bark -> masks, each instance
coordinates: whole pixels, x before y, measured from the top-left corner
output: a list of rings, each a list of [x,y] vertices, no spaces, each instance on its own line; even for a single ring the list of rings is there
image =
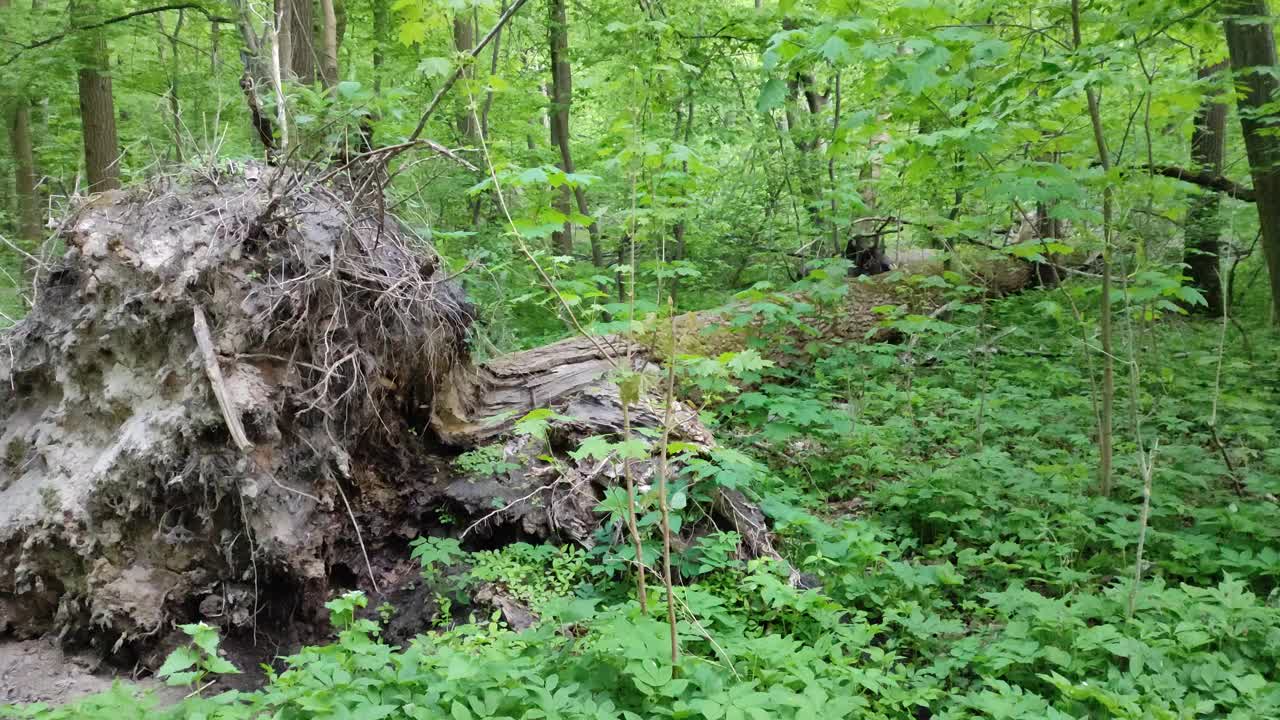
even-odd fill
[[[1034,280],[1037,286],[1047,288],[1056,287],[1062,281],[1055,257],[1048,253],[1043,253],[1046,258],[1047,262],[1034,261],[1032,265]],[[1043,240],[1061,239],[1061,222],[1050,216],[1051,208],[1048,203],[1038,203],[1036,214],[1036,231],[1035,235]]]
[[[1141,169],[1145,170],[1149,169],[1152,173],[1198,186],[1204,189],[1227,195],[1231,198],[1245,202],[1256,202],[1256,196],[1253,189],[1242,185],[1228,178],[1205,171],[1176,166],[1157,164],[1153,166],[1142,165]]]
[[[30,114],[30,107],[26,99],[22,98],[17,101],[10,113],[9,134],[15,173],[15,190],[18,212],[18,236],[29,243],[39,241],[41,233],[39,219],[40,215],[36,185],[36,175]]]
[[[572,82],[571,67],[568,56],[568,25],[566,13],[565,0],[549,0],[549,40],[552,68],[550,130],[552,143],[558,148],[561,160],[560,167],[567,175],[575,172],[571,149],[569,124],[572,99]],[[588,226],[591,242],[592,262],[600,268],[605,265],[598,223],[593,222]],[[569,254],[572,250],[572,224],[566,221],[564,229],[555,241],[558,252]],[[580,215],[589,216],[590,212],[585,189],[578,185],[571,190]],[[557,207],[565,214],[569,214],[569,188],[563,185]]]
[[[218,72],[220,63],[220,45],[219,41],[221,32],[221,24],[217,21],[212,21],[210,27],[210,74],[216,76]]]
[[[1242,129],[1254,187],[1263,247],[1270,276],[1271,318],[1274,325],[1280,328],[1280,136],[1275,134],[1276,114],[1263,115],[1265,106],[1274,102],[1280,82],[1273,73],[1277,63],[1277,52],[1272,28],[1268,21],[1269,13],[1267,0],[1231,0],[1224,5],[1224,28],[1233,72],[1239,90],[1238,97]]]
[[[372,0],[373,31],[374,39],[372,59],[374,78],[374,87],[375,93],[380,93],[382,85],[382,69],[385,62],[385,52],[389,42],[390,34],[390,14],[388,0]]]
[[[338,17],[335,8],[335,0],[320,0],[321,16],[322,51],[321,60],[321,80],[323,85],[327,90],[335,87],[339,78],[338,51],[339,47]]]
[[[469,53],[473,50],[475,42],[475,29],[470,14],[460,10],[453,19],[452,24],[453,38],[455,49],[460,55]],[[469,145],[475,145],[479,135],[478,124],[468,102],[465,97],[455,119],[455,125],[463,143]],[[463,69],[459,79],[465,82],[470,81],[474,76],[473,70],[469,65]]]
[[[1201,291],[1206,301],[1206,306],[1186,306],[1189,311],[1201,310],[1219,317],[1224,311],[1220,262],[1218,209],[1221,200],[1217,192],[1199,192],[1191,197],[1187,218],[1184,262],[1187,266],[1192,285]],[[1192,134],[1190,163],[1192,168],[1213,178],[1221,177],[1225,154],[1227,105],[1216,98],[1208,96],[1198,110]],[[1199,70],[1200,79],[1208,79],[1225,68],[1220,64]]]
[[[291,49],[289,63],[293,74],[299,82],[309,85],[316,81],[316,50],[314,40],[314,0],[280,0],[290,4],[290,27]]]
[[[292,11],[293,0],[275,0],[275,40],[281,64],[281,71],[282,79],[292,79],[292,58],[293,52],[292,29]]]
[[[263,44],[267,39],[278,43],[278,38],[260,38],[254,29],[255,17],[246,0],[234,0],[233,5],[237,9],[236,25],[244,46],[240,53],[243,69],[240,84],[256,135],[266,151],[269,160],[274,160],[279,149],[275,137],[275,128],[270,117],[264,113],[260,96],[274,86],[274,78],[285,71],[279,66],[287,60],[280,52],[281,48],[277,45],[272,49],[264,49]],[[281,122],[281,145],[286,146],[287,125]]]
[[[120,150],[117,133],[112,83],[109,67],[109,53],[105,35],[101,30],[83,31],[77,50],[79,98],[88,189],[93,193],[120,188],[119,173]],[[83,17],[83,0],[72,5],[72,19]]]
[[[486,97],[480,113],[481,135],[485,138],[489,138],[489,117],[494,98],[494,91],[490,86],[486,91]],[[489,72],[491,77],[497,75],[500,57],[501,39],[501,27],[493,39],[493,47]],[[505,13],[507,9],[507,0],[502,0],[502,12]]]
[[[14,98],[7,119],[11,153],[14,166],[14,191],[17,201],[16,231],[18,237],[29,244],[38,241],[40,233],[36,186],[36,176],[33,147],[30,104],[27,98],[20,94]],[[0,8],[10,7],[10,0],[0,0]]]
[[[179,91],[180,58],[179,53],[180,35],[184,21],[185,11],[179,9],[175,26],[172,35],[167,36],[170,44],[170,73],[168,93],[168,97],[173,127],[173,143],[176,162],[182,163],[183,153],[181,134],[181,111]],[[163,23],[160,24],[163,32]]]

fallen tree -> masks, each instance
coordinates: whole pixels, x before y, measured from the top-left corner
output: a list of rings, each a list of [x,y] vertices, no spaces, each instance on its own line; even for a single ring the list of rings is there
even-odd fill
[[[463,534],[492,545],[532,537],[588,544],[603,520],[594,510],[601,495],[623,475],[615,459],[574,461],[566,454],[588,436],[615,433],[622,427],[620,395],[609,374],[619,366],[648,370],[648,354],[615,338],[578,338],[477,366],[470,361],[466,338],[474,314],[428,244],[341,182],[324,183],[281,169],[253,165],[96,196],[65,223],[66,256],[44,274],[29,316],[0,337],[0,635],[59,637],[131,660],[163,641],[177,623],[203,620],[286,647],[325,627],[323,603],[336,591],[359,586],[377,599],[418,578],[409,560],[408,541],[421,534]],[[761,513],[736,492],[714,489],[705,522],[741,531],[743,556],[775,555]],[[482,446],[497,447],[511,469],[489,477],[464,477],[451,464],[460,452]],[[676,408],[673,438],[705,448],[715,442],[689,409]],[[514,421],[536,408],[552,408],[558,418],[542,439],[510,433]],[[662,399],[644,395],[631,407],[633,427],[660,426]],[[641,483],[654,469],[637,462]]]

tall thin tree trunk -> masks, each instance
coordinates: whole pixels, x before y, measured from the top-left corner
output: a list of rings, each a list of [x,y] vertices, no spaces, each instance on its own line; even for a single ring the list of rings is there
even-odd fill
[[[486,91],[485,99],[480,114],[480,130],[483,137],[487,139],[489,135],[489,117],[494,98],[494,92],[491,85]],[[499,29],[492,42],[492,54],[489,72],[490,76],[496,76],[499,68],[502,28]],[[502,0],[500,12],[505,13],[508,6],[507,0]]]
[[[456,52],[461,55],[471,52],[475,43],[475,30],[470,12],[459,10],[455,15],[452,22],[453,41]],[[469,144],[475,144],[479,134],[478,124],[467,100],[471,93],[464,93],[463,103],[455,118],[455,125],[463,142]],[[459,78],[464,83],[469,81],[475,76],[472,67],[465,67]]]
[[[472,102],[474,98],[474,87],[461,94],[462,103],[455,117],[455,125],[462,143],[471,147],[478,146],[481,138],[481,126]],[[455,15],[452,22],[452,31],[455,50],[460,56],[469,53],[474,49],[477,26],[475,13],[459,10]],[[484,197],[480,195],[470,197],[469,204],[472,225],[479,225]],[[463,68],[459,79],[468,84],[475,76],[474,68],[468,66]]]
[[[1270,110],[1267,116],[1262,116],[1268,106],[1273,107],[1280,82],[1274,74],[1278,60],[1267,0],[1229,0],[1224,5],[1224,27],[1235,81],[1242,92],[1238,99],[1242,127],[1255,193],[1263,247],[1270,276],[1271,318],[1273,324],[1280,328],[1280,136],[1275,134],[1275,110]]]
[[[1099,330],[1103,369],[1098,434],[1099,457],[1098,484],[1099,493],[1105,497],[1111,495],[1113,479],[1113,415],[1114,393],[1114,356],[1112,350],[1111,297],[1111,236],[1113,225],[1113,195],[1109,177],[1103,191],[1103,236],[1102,275],[1099,314]],[[1085,94],[1097,153],[1104,172],[1109,175],[1112,167],[1111,156],[1106,142],[1098,95],[1092,87],[1086,87]],[[1081,26],[1079,0],[1071,0],[1073,48],[1077,50],[1081,47]]]
[[[338,21],[335,9],[334,0],[320,0],[321,16],[322,49],[321,62],[321,80],[324,87],[330,89],[336,86],[339,76],[338,53]]]
[[[26,98],[18,98],[10,112],[9,123],[10,143],[14,165],[15,193],[17,200],[18,236],[28,242],[38,241],[41,235],[39,206],[36,185],[36,174],[33,147],[30,106]]]
[[[281,0],[290,4],[290,32],[291,48],[289,63],[293,74],[299,82],[309,85],[316,81],[316,50],[314,44],[314,0]]]
[[[549,19],[550,49],[552,66],[551,109],[551,140],[558,147],[561,158],[561,168],[567,175],[575,172],[571,151],[569,126],[572,97],[571,68],[568,57],[568,27],[565,4],[565,0],[549,0]],[[604,259],[598,223],[593,222],[588,226],[591,242],[592,261],[596,266],[604,267]],[[589,205],[584,187],[573,187],[572,194],[576,200],[579,214],[589,217]],[[558,246],[563,250],[572,250],[572,224],[567,222]],[[561,209],[568,215],[568,189],[566,185],[561,192]]]
[[[210,26],[210,74],[216,76],[219,70],[220,58],[219,42],[221,30],[221,24],[216,21],[211,21]]]
[[[293,52],[293,8],[292,10],[293,0],[275,0],[275,31],[274,35],[276,47],[280,61],[282,80],[292,78],[293,74],[292,62]]]
[[[372,0],[373,30],[374,40],[372,57],[375,93],[380,93],[382,88],[382,72],[385,61],[385,52],[390,36],[390,16],[388,0]]]
[[[180,36],[185,17],[185,10],[178,10],[176,23],[172,35],[167,35],[170,47],[170,71],[168,97],[173,127],[173,143],[176,162],[181,163],[183,159],[183,153],[181,131],[181,112],[179,91],[180,58],[179,54]],[[163,33],[163,22],[161,28]]]
[[[8,111],[7,121],[11,142],[13,146],[14,131],[18,109],[26,105],[21,100],[14,100],[14,108]],[[11,209],[9,186],[4,184],[0,196],[0,213],[7,214]],[[16,176],[18,172],[16,150],[14,154],[15,170],[15,189],[22,183]],[[10,7],[10,0],[0,0],[0,9]],[[21,220],[19,216],[17,225],[21,226]],[[7,98],[0,98],[1,103]],[[28,125],[29,123],[29,112],[28,114]]]
[[[1196,192],[1191,198],[1186,223],[1184,261],[1188,268],[1192,285],[1199,289],[1206,301],[1208,307],[1188,306],[1189,310],[1203,309],[1214,316],[1220,316],[1225,311],[1220,270],[1219,225],[1218,218],[1220,195],[1214,191]],[[1191,140],[1191,166],[1193,170],[1206,172],[1217,178],[1223,171],[1225,150],[1227,105],[1214,97],[1206,97],[1197,112]],[[1200,69],[1199,76],[1202,80],[1211,78],[1225,68],[1225,63]]]
[[[119,188],[119,169],[120,151],[117,133],[112,83],[109,67],[109,53],[105,35],[99,30],[83,32],[77,49],[79,98],[82,123],[82,131],[88,188],[92,193]],[[84,0],[80,0],[71,5],[72,19],[83,18]]]

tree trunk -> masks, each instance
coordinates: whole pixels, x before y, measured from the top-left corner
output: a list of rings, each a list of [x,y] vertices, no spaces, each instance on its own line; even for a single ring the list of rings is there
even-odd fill
[[[181,132],[181,120],[179,90],[180,58],[179,56],[180,36],[185,17],[185,11],[179,9],[175,26],[172,35],[166,35],[169,41],[170,49],[170,71],[168,97],[173,127],[173,141],[175,161],[179,163],[183,162],[183,154]],[[162,33],[164,32],[163,21],[160,25]]]
[[[494,92],[491,85],[486,91],[486,96],[480,114],[481,136],[488,140],[489,134],[489,117],[494,98]],[[493,39],[491,61],[489,72],[490,76],[496,76],[499,68],[501,41],[502,28],[499,28]],[[504,15],[507,10],[507,0],[502,0],[501,11]]]
[[[1184,261],[1187,266],[1192,285],[1201,291],[1208,306],[1187,305],[1189,311],[1201,310],[1220,317],[1224,310],[1220,264],[1218,209],[1220,202],[1219,193],[1211,191],[1201,191],[1191,197],[1186,224]],[[1202,171],[1216,178],[1222,175],[1225,154],[1227,105],[1210,96],[1205,99],[1197,112],[1191,143],[1191,165],[1193,170]],[[1202,80],[1210,78],[1225,68],[1223,63],[1199,70],[1199,76]]]
[[[475,29],[469,12],[460,9],[455,15],[452,22],[453,39],[456,52],[460,55],[470,53],[475,45]],[[462,142],[468,145],[474,145],[479,137],[478,124],[467,99],[467,94],[463,93],[462,104],[455,118],[455,125]],[[459,79],[465,83],[474,77],[474,70],[468,66],[461,73]]]
[[[1261,116],[1267,106],[1274,102],[1280,82],[1273,73],[1277,63],[1277,52],[1272,28],[1267,20],[1269,14],[1267,0],[1230,0],[1224,6],[1224,25],[1233,73],[1240,92],[1238,100],[1242,127],[1255,193],[1263,247],[1270,276],[1271,318],[1273,324],[1280,328],[1280,136],[1274,135],[1273,115]]]
[[[17,201],[16,236],[30,244],[37,242],[41,236],[36,188],[36,176],[33,147],[30,104],[26,96],[18,95],[8,113],[8,128],[12,158],[14,165],[14,189]],[[9,0],[0,0],[0,7],[9,7]]]
[[[374,80],[374,93],[380,93],[382,85],[382,69],[385,62],[385,52],[390,36],[390,16],[388,0],[372,0],[373,33],[374,37],[372,60]]]
[[[293,50],[292,29],[293,21],[292,0],[275,0],[275,41],[280,61],[282,79],[291,79]]]
[[[1036,286],[1046,288],[1052,288],[1058,286],[1061,281],[1061,276],[1054,257],[1050,254],[1042,252],[1045,256],[1046,262],[1034,261],[1032,265],[1033,275]],[[1061,225],[1059,221],[1051,217],[1051,206],[1047,203],[1042,202],[1037,204],[1036,217],[1036,235],[1042,240],[1061,239]]]
[[[39,240],[41,235],[39,206],[36,188],[36,177],[30,116],[30,108],[25,98],[18,100],[10,115],[9,133],[15,172],[15,190],[18,206],[18,236],[29,243],[33,243]]]
[[[218,72],[220,63],[220,57],[219,42],[221,30],[221,24],[215,20],[210,23],[210,75],[216,76]]]
[[[299,82],[309,85],[316,81],[316,50],[314,44],[314,0],[280,0],[290,4],[290,31],[291,49],[289,61],[293,74]]]
[[[334,0],[320,0],[322,28],[321,80],[324,87],[330,89],[335,87],[339,77],[338,54],[338,21],[335,9]]]
[[[83,33],[77,49],[79,99],[82,123],[82,131],[88,188],[92,193],[120,188],[119,173],[120,150],[117,133],[112,84],[109,66],[109,53],[105,35],[100,30]],[[82,1],[72,4],[72,19],[84,18]]]
[[[567,175],[575,172],[571,151],[569,126],[572,97],[571,68],[568,57],[568,26],[564,0],[549,0],[549,27],[552,70],[550,128],[552,144],[559,148],[561,160],[560,167]],[[592,222],[588,227],[591,240],[592,261],[596,266],[603,267],[604,261],[598,223]],[[578,186],[571,189],[580,215],[589,216],[589,205],[584,187]],[[566,222],[564,230],[556,243],[560,250],[572,251],[572,223]],[[560,211],[569,214],[569,188],[563,185],[560,200]]]

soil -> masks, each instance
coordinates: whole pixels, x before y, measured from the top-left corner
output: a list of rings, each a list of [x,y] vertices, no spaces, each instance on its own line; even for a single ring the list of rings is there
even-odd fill
[[[0,641],[0,705],[42,702],[62,704],[90,695],[110,690],[114,682],[122,682],[141,691],[153,691],[162,704],[177,703],[186,693],[185,689],[168,687],[151,678],[136,679],[99,668],[100,664],[90,653],[66,654],[50,641],[49,640]]]

